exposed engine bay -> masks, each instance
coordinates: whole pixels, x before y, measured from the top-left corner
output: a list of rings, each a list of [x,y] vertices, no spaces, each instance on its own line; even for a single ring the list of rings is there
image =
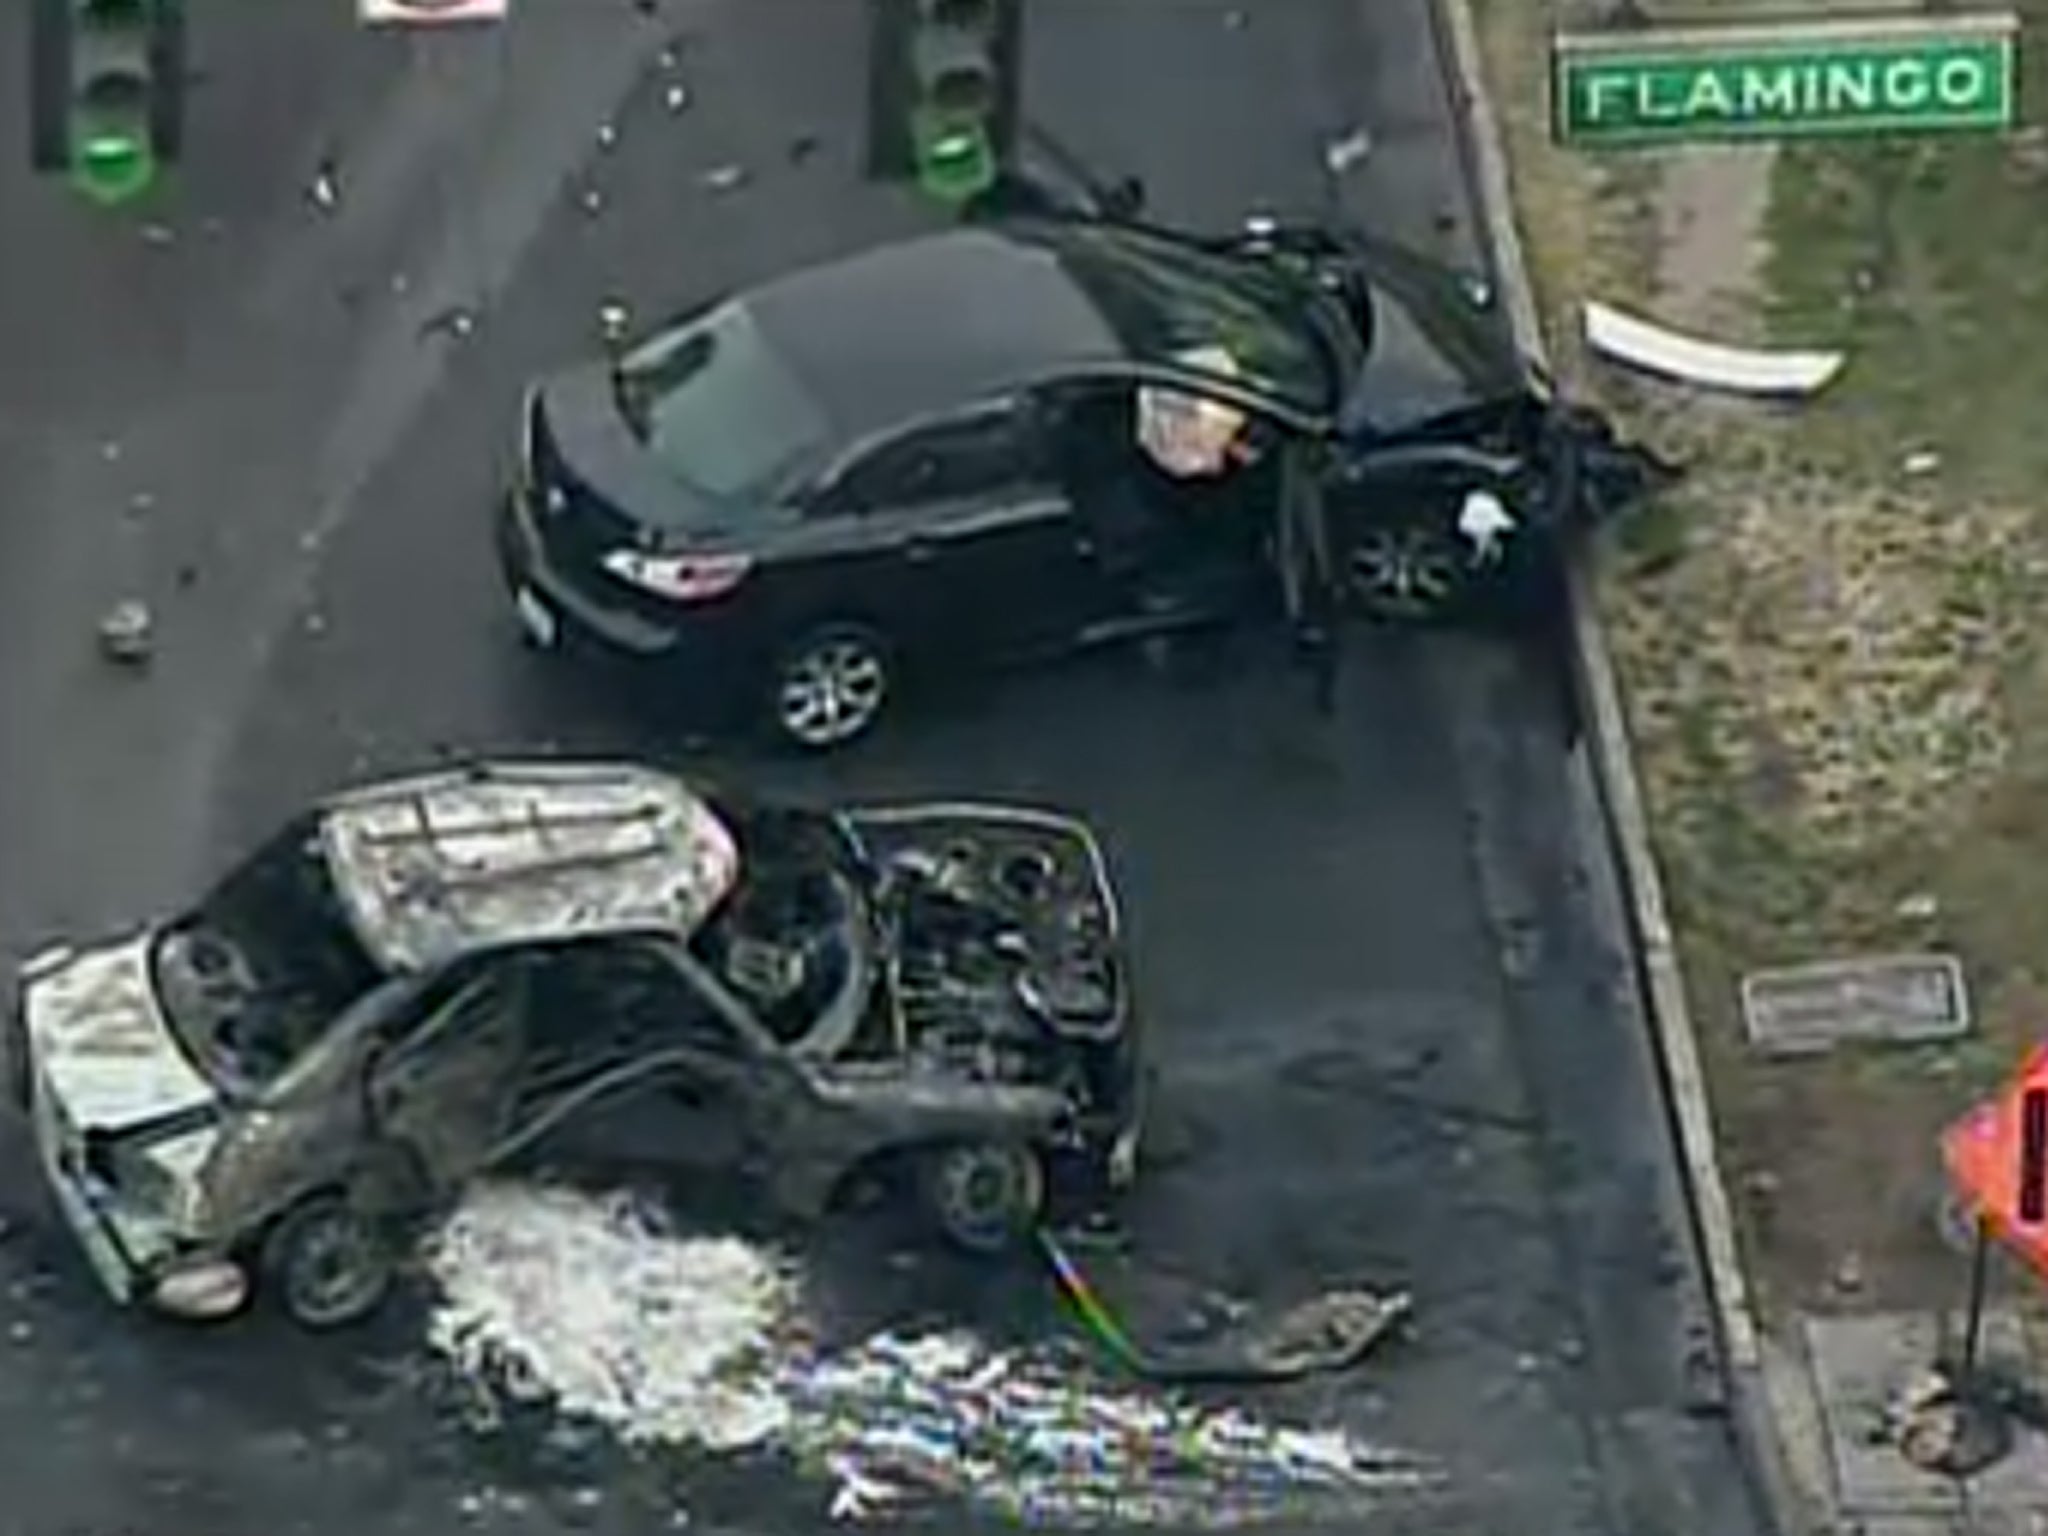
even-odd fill
[[[859,818],[859,833],[876,869],[879,901],[889,932],[890,1003],[896,1037],[913,1057],[949,1072],[1002,1080],[1043,1080],[1075,1057],[1072,1045],[1111,1043],[1124,1031],[1127,995],[1115,908],[1098,850],[1084,828],[1054,818],[964,809],[957,813],[919,813],[914,823],[882,816]]]

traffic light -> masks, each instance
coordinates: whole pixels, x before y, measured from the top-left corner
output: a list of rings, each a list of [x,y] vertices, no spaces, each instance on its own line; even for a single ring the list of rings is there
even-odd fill
[[[32,0],[31,144],[37,169],[67,172],[76,186],[93,200],[110,205],[147,191],[163,164],[175,159],[181,147],[183,97],[182,0]]]
[[[957,208],[988,191],[1010,158],[1016,131],[1020,69],[1021,0],[875,0],[873,50],[875,56],[871,158],[876,175],[909,177],[934,199]]]

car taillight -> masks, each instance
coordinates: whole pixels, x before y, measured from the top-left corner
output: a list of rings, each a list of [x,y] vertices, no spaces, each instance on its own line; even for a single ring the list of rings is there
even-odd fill
[[[604,569],[618,578],[651,593],[680,602],[693,603],[708,601],[727,595],[743,581],[754,564],[751,556],[736,554],[704,555],[660,554],[622,548],[606,555],[602,562]]]

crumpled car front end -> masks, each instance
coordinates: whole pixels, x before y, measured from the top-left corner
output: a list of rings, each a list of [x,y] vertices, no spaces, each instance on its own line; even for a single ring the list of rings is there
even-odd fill
[[[1144,1065],[1117,902],[1104,855],[1090,829],[1073,818],[1022,807],[952,804],[854,813],[849,819],[874,869],[888,936],[889,1001],[899,1042],[913,1061],[970,1079],[1054,1088],[1071,1109],[1047,1151],[1055,1205],[1094,1205],[1133,1180],[1142,1125]]]
[[[15,1103],[29,1118],[39,1164],[57,1206],[105,1290],[115,1300],[194,1319],[225,1316],[242,1309],[251,1285],[241,1265],[211,1235],[203,1171],[219,1140],[222,1106],[213,1087],[185,1058],[162,1019],[152,992],[148,956],[152,936],[145,934],[82,952],[59,948],[33,957],[22,967],[9,1031],[8,1074]]]
[[[1647,445],[1622,440],[1609,417],[1591,406],[1555,399],[1546,402],[1541,455],[1550,490],[1549,501],[1565,531],[1592,529],[1612,523],[1682,480],[1685,468]]]

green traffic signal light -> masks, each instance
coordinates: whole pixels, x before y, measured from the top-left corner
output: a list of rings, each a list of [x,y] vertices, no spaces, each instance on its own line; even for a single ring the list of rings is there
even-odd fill
[[[89,131],[79,137],[73,158],[71,176],[75,186],[93,200],[110,205],[130,200],[147,190],[156,179],[159,164],[146,135],[126,130]]]
[[[999,171],[998,156],[986,124],[977,117],[964,117],[940,110],[927,109],[915,115],[912,127],[913,153],[918,185],[925,194],[944,204],[959,206],[987,191],[997,180]]]
[[[84,85],[72,114],[70,170],[74,186],[98,203],[111,204],[128,200],[144,192],[156,179],[158,160],[150,134],[151,82],[139,73],[118,67],[109,69]]]

